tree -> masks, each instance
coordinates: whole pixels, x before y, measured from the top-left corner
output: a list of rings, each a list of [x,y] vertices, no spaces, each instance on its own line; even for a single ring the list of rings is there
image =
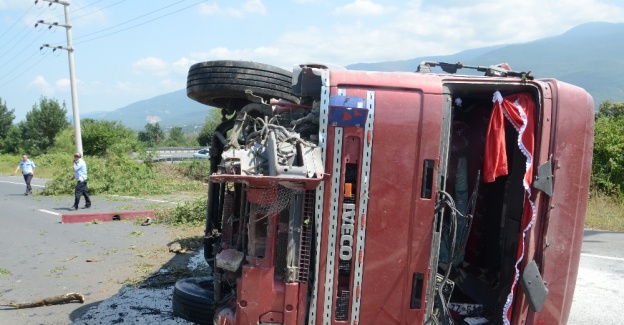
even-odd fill
[[[13,123],[15,117],[14,113],[14,109],[9,110],[5,102],[1,100],[3,99],[0,96],[0,139],[5,139]]]
[[[198,136],[197,140],[200,146],[211,146],[213,134],[217,126],[221,123],[222,119],[221,111],[217,109],[211,109],[207,115],[205,119],[205,123],[203,127]]]
[[[178,126],[179,127],[172,127],[169,133],[166,141],[166,145],[171,147],[180,146],[184,145],[186,141],[184,131],[183,133],[183,128]]]
[[[611,102],[607,100],[601,104],[600,104],[598,113],[596,115],[596,119],[604,117],[617,117],[624,116],[624,102],[614,103]]]
[[[145,125],[145,131],[140,131],[138,134],[138,140],[142,142],[146,143],[146,145],[152,147],[157,146],[163,141],[165,137],[164,132],[161,128],[158,122],[154,124],[149,123]]]
[[[40,98],[39,106],[34,105],[31,111],[26,114],[26,119],[18,124],[21,134],[23,149],[34,155],[46,152],[54,143],[54,137],[70,125],[66,118],[67,111],[63,102],[63,106],[59,105],[58,101],[54,99],[47,99],[45,96]]]
[[[20,129],[16,125],[12,125],[9,129],[5,138],[0,140],[0,148],[2,148],[2,153],[15,154],[20,153],[20,146],[22,141]]]
[[[118,121],[97,121],[93,119],[82,119],[81,124],[82,138],[84,154],[88,155],[103,156],[112,150],[123,151],[118,153],[127,153],[135,149],[137,144],[137,140],[133,130],[125,126]]]

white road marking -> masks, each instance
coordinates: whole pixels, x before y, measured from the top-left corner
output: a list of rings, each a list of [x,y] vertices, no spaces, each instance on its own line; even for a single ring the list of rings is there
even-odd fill
[[[45,213],[48,213],[53,215],[57,215],[58,216],[62,214],[58,213],[55,212],[42,209],[37,210]]]
[[[620,261],[624,261],[624,258],[613,257],[609,256],[596,255],[592,254],[581,253],[581,256],[585,256],[589,257],[600,258],[604,259]]]
[[[25,183],[23,182],[18,182],[4,181],[0,181],[0,182],[5,183],[7,183],[19,185],[25,185]],[[32,187],[44,187],[46,186],[31,184]]]

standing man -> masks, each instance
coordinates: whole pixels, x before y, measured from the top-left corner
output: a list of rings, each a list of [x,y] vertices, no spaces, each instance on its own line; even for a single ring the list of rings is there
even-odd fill
[[[23,154],[22,159],[16,168],[14,174],[21,168],[26,186],[26,192],[23,194],[26,196],[30,194],[32,195],[31,181],[34,175],[34,171],[36,167],[34,162],[28,158],[27,154]]]
[[[87,166],[80,153],[76,152],[74,156],[73,166],[74,174],[71,178],[71,180],[78,180],[75,189],[75,200],[74,204],[69,210],[77,210],[79,206],[80,197],[84,195],[85,199],[85,206],[82,208],[90,208],[91,202],[88,192],[87,181]]]

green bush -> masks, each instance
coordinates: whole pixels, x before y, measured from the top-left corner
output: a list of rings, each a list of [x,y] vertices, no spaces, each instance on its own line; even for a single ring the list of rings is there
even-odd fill
[[[592,171],[592,188],[610,195],[622,196],[624,193],[624,116],[611,117],[611,116],[600,117],[596,119]]]
[[[159,167],[150,160],[146,163],[138,162],[129,155],[108,155],[104,158],[87,156],[84,158],[88,167],[90,194],[149,195],[169,194],[179,192],[195,192],[200,191],[206,186],[200,182],[169,177],[160,172]],[[56,167],[52,178],[47,182],[46,187],[40,194],[47,195],[65,195],[73,193],[75,184],[70,178],[73,174],[71,157],[64,155],[42,155],[37,163]]]
[[[210,169],[210,159],[193,159],[193,160],[179,164],[178,167],[179,172],[185,176],[191,179],[201,181],[205,183],[209,183]]]
[[[189,226],[201,226],[205,224],[206,216],[207,196],[203,196],[199,198],[180,204],[173,208],[162,211],[158,211],[156,214],[158,221],[161,222],[176,226],[184,225]]]

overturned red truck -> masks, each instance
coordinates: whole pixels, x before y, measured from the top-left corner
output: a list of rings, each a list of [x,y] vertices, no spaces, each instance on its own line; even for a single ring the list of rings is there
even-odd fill
[[[268,65],[243,61],[212,61],[194,64],[188,73],[187,95],[194,100],[222,110],[222,123],[216,128],[210,150],[211,173],[208,196],[204,255],[214,275],[199,282],[205,303],[192,305],[173,299],[174,313],[196,322],[221,325],[268,324],[565,324],[570,311],[578,269],[590,175],[593,140],[594,106],[592,98],[585,90],[553,79],[534,79],[529,72],[512,71],[508,65],[476,66],[423,61],[415,73],[358,71],[322,64],[298,64],[292,72]],[[458,75],[459,70],[477,72],[470,75]]]

